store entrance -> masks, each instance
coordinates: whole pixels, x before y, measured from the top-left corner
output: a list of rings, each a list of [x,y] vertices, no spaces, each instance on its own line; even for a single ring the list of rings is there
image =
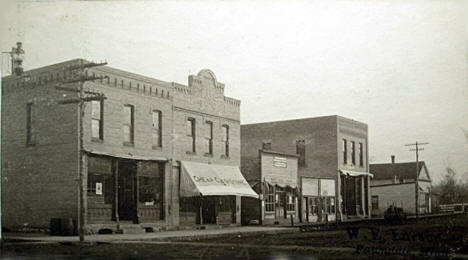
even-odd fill
[[[212,196],[208,196],[210,197],[203,197],[202,200],[202,216],[203,224],[216,224],[216,197]]]
[[[125,160],[119,161],[118,184],[118,211],[120,220],[136,220],[136,199],[137,195],[136,188],[136,174],[137,166],[135,161]]]

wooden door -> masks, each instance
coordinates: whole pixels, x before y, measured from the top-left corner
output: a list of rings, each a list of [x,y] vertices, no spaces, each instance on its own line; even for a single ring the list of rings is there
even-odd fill
[[[120,161],[119,164],[118,189],[118,208],[119,216],[120,220],[135,220],[136,214],[136,162],[132,161]]]

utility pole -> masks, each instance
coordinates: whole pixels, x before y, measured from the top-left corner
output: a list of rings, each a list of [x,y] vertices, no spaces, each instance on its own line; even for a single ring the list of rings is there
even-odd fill
[[[78,156],[79,164],[79,214],[78,229],[80,242],[84,242],[85,238],[86,212],[86,198],[84,168],[85,153],[84,148],[84,124],[83,119],[85,115],[85,103],[95,100],[100,101],[106,99],[104,95],[100,93],[84,90],[84,83],[87,81],[92,81],[98,79],[102,79],[107,77],[89,76],[85,74],[85,69],[93,67],[106,65],[108,62],[99,62],[101,63],[89,62],[85,63],[81,60],[79,64],[71,66],[65,69],[71,72],[78,71],[78,77],[70,80],[61,82],[62,84],[56,86],[56,89],[78,93],[78,98],[63,100],[58,103],[63,104],[71,104],[76,103],[78,108],[79,126],[79,152]],[[78,89],[61,86],[63,84],[68,84],[70,83],[79,83]],[[89,95],[91,96],[84,96]]]
[[[420,143],[416,142],[412,144],[405,144],[405,146],[415,146],[415,148],[408,150],[411,151],[415,151],[416,155],[416,167],[415,186],[415,203],[416,221],[419,217],[419,151],[424,150],[424,148],[421,148],[419,147],[430,143],[425,142],[421,143]]]

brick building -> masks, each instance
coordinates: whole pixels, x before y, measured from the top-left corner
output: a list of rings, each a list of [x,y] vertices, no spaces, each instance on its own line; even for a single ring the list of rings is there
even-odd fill
[[[86,92],[98,92],[106,96],[105,100],[87,102],[84,115],[85,183],[87,194],[85,201],[87,229],[93,232],[103,228],[113,229],[129,227],[158,229],[183,225],[210,224],[240,224],[240,196],[257,197],[239,172],[240,158],[240,128],[239,115],[240,101],[224,96],[224,84],[217,82],[215,75],[209,70],[202,70],[196,75],[189,76],[187,85],[163,81],[131,73],[107,66],[87,68],[85,74],[105,77],[84,83]],[[79,117],[77,104],[59,104],[59,101],[78,97],[73,92],[62,90],[58,86],[76,89],[79,83],[62,84],[80,76],[71,68],[88,62],[78,59],[27,71],[21,76],[14,75],[2,78],[2,226],[13,228],[26,225],[32,227],[48,227],[52,218],[69,218],[77,221],[79,204]],[[203,175],[210,171],[210,176]]]
[[[415,214],[416,202],[416,196],[415,192],[416,188],[415,178],[416,174],[416,170],[418,170],[418,188],[419,192],[418,197],[418,202],[419,214],[427,214],[432,212],[431,203],[432,181],[424,161],[420,161],[417,168],[415,162],[407,162],[395,163],[395,156],[391,156],[391,163],[382,163],[370,164],[370,170],[374,177],[371,182],[371,187],[372,215],[383,215],[386,209],[390,206],[394,206],[403,208],[404,212],[411,214]]]
[[[263,183],[268,181],[259,178],[260,162],[259,151],[267,147],[273,151],[289,154],[298,155],[297,184],[297,204],[293,206],[299,210],[299,221],[308,222],[343,220],[355,217],[370,217],[370,196],[369,187],[371,174],[368,169],[368,150],[367,125],[353,120],[338,116],[327,116],[321,117],[241,125],[241,166],[242,172],[249,183],[254,187],[258,183],[275,187],[281,186],[276,183]],[[274,212],[276,207],[281,205],[281,196],[268,196],[262,194],[263,201],[262,205],[270,204],[274,206],[270,210]],[[261,193],[260,189],[256,188],[257,192]]]

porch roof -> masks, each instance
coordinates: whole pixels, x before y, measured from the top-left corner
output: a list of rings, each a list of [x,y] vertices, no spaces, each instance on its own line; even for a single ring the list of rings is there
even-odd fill
[[[370,176],[372,178],[375,176],[371,173],[367,172],[362,172],[346,170],[340,169],[342,170],[339,170],[342,175],[346,175],[354,177],[359,176]]]

